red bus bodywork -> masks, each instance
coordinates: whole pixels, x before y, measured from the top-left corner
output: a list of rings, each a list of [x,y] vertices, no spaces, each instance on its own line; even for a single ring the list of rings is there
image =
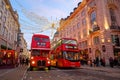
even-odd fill
[[[49,36],[40,34],[35,34],[32,36],[31,49],[31,54],[30,63],[30,67],[31,71],[34,67],[37,68],[44,68],[48,67],[49,70],[50,68],[50,61],[49,57],[50,47],[50,40]]]
[[[5,67],[3,68],[8,67],[8,68],[11,67],[17,67],[19,63],[18,62],[18,55],[16,51],[14,50],[1,50],[0,53],[0,67]]]
[[[67,38],[63,38],[59,40],[56,44],[56,45],[51,53],[52,57],[53,57],[51,61],[51,66],[62,67],[80,67],[80,65],[81,67],[79,54],[80,50],[78,49],[78,45],[76,40],[75,39]]]

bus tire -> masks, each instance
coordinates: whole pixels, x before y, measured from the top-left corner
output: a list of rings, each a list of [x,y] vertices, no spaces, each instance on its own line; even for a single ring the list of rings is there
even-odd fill
[[[48,70],[51,70],[51,66],[50,67],[49,65]]]
[[[56,61],[56,68],[58,68],[58,63]]]
[[[33,71],[33,67],[31,65],[30,67],[30,71]]]

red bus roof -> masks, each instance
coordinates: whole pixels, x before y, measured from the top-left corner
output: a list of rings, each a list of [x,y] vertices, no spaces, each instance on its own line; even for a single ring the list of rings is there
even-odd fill
[[[76,39],[72,38],[60,38],[63,39],[73,40],[77,40]]]
[[[33,34],[33,37],[39,37],[37,36],[44,37],[48,37],[49,39],[49,36],[41,34]]]
[[[41,34],[33,34],[31,44],[31,49],[38,49],[47,50],[51,50],[49,49],[50,47],[50,40],[49,36]],[[41,39],[44,38],[46,39]]]

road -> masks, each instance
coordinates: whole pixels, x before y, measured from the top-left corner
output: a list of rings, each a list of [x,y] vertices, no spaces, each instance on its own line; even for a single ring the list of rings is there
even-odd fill
[[[94,69],[83,68],[85,67],[80,68],[64,69],[52,68],[52,69],[48,71],[49,70],[38,70],[30,71],[28,67],[17,67],[19,68],[11,69],[6,70],[8,71],[2,70],[0,70],[0,80],[120,80],[120,69],[113,71],[112,72],[112,68],[109,70],[107,71]]]
[[[120,73],[116,72],[112,73],[106,71],[94,70],[82,68],[72,69],[62,69],[52,68],[52,70],[48,71],[43,70],[35,71],[30,71],[28,70],[26,74],[27,75],[25,75],[23,80],[120,80]]]
[[[19,67],[8,69],[0,69],[0,80],[22,80],[28,68],[27,66],[19,66]]]

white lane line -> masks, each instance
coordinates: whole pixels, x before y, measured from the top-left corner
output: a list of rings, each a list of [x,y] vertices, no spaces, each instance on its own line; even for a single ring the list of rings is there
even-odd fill
[[[13,70],[8,70],[8,71],[1,74],[0,73],[0,77],[1,77],[10,72],[16,69],[11,69]]]

